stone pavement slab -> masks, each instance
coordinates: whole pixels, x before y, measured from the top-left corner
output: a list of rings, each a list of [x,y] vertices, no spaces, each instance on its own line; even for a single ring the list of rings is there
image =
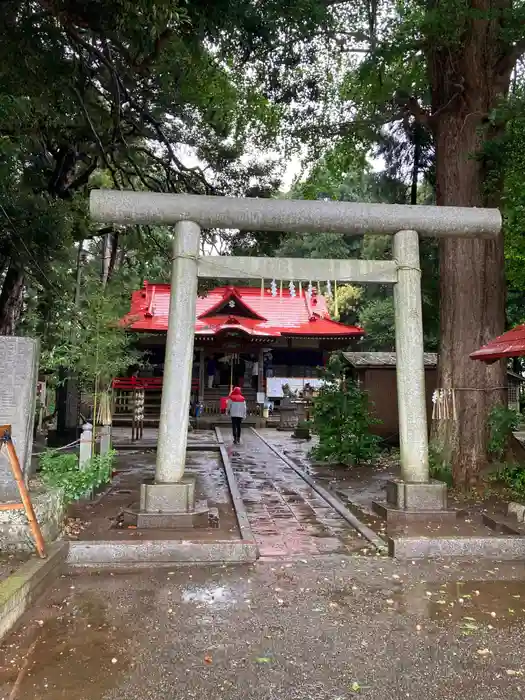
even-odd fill
[[[348,554],[367,547],[366,541],[339,515],[300,477],[285,463],[252,431],[244,430],[241,445],[233,446],[229,437],[228,453],[256,542],[262,557],[296,557],[334,553]]]

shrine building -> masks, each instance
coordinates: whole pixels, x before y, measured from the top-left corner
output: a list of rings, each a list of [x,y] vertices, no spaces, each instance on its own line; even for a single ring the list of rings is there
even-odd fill
[[[331,319],[326,297],[313,286],[293,286],[277,289],[274,281],[270,287],[226,286],[217,287],[198,299],[196,312],[192,393],[193,404],[199,403],[205,416],[220,415],[220,399],[228,394],[232,385],[242,385],[250,416],[259,413],[258,405],[267,397],[278,404],[284,383],[300,392],[305,385],[315,386],[318,382],[319,367],[324,365],[331,351],[355,349],[355,343],[365,332],[359,327],[340,323]],[[138,334],[137,348],[147,352],[148,368],[134,373],[131,367],[128,377],[116,378],[113,383],[116,394],[114,423],[126,422],[130,416],[128,396],[135,386],[145,388],[145,424],[157,425],[159,416],[171,285],[145,282],[143,288],[132,294],[130,311],[123,320],[131,331]]]

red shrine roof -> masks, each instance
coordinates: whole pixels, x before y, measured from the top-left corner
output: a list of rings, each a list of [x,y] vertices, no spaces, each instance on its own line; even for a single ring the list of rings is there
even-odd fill
[[[486,344],[476,351],[470,354],[470,358],[480,360],[491,363],[503,358],[525,356],[525,324],[514,327],[516,328],[508,331]]]
[[[253,337],[307,336],[324,337],[361,337],[365,332],[357,326],[350,326],[331,320],[324,296],[314,293],[310,300],[303,289],[302,295],[291,296],[288,289],[283,290],[282,295],[272,296],[270,289],[265,289],[262,296],[260,288],[223,286],[215,288],[205,296],[197,299],[195,330],[197,336],[216,336],[224,332],[238,331]],[[130,330],[142,332],[152,332],[167,331],[170,293],[170,285],[145,282],[143,288],[132,294],[130,311],[122,321],[129,325]]]

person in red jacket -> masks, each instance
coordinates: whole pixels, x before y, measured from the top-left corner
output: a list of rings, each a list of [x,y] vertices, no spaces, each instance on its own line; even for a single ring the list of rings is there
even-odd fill
[[[235,386],[228,398],[227,409],[227,413],[231,418],[232,424],[233,444],[239,444],[241,435],[241,430],[242,420],[246,418],[247,412],[247,407],[245,399],[241,392],[240,387]]]

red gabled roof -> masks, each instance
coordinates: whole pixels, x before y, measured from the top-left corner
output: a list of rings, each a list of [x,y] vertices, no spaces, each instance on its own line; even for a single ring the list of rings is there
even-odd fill
[[[325,298],[316,294],[309,300],[305,293],[292,297],[288,289],[283,290],[282,296],[273,297],[269,289],[265,289],[262,295],[260,288],[248,287],[224,287],[216,287],[204,297],[198,297],[195,327],[196,336],[212,336],[228,330],[239,330],[250,336],[265,337],[294,336],[341,337],[361,337],[365,332],[357,326],[350,326],[331,320]],[[142,289],[133,293],[130,311],[123,320],[131,330],[144,332],[167,331],[170,293],[170,285],[145,283]],[[236,302],[230,309],[229,301]]]
[[[514,357],[525,356],[525,324],[517,326],[513,329],[508,331],[486,344],[476,351],[470,354],[470,358],[484,361],[488,363],[494,362],[500,359]]]
[[[198,320],[211,316],[220,312],[224,313],[228,310],[228,306],[233,303],[238,311],[240,309],[246,313],[252,318],[256,319],[259,321],[266,321],[267,319],[252,308],[249,304],[247,300],[243,298],[237,289],[232,287],[224,287],[224,292],[221,298],[208,308],[201,314],[197,313]]]

